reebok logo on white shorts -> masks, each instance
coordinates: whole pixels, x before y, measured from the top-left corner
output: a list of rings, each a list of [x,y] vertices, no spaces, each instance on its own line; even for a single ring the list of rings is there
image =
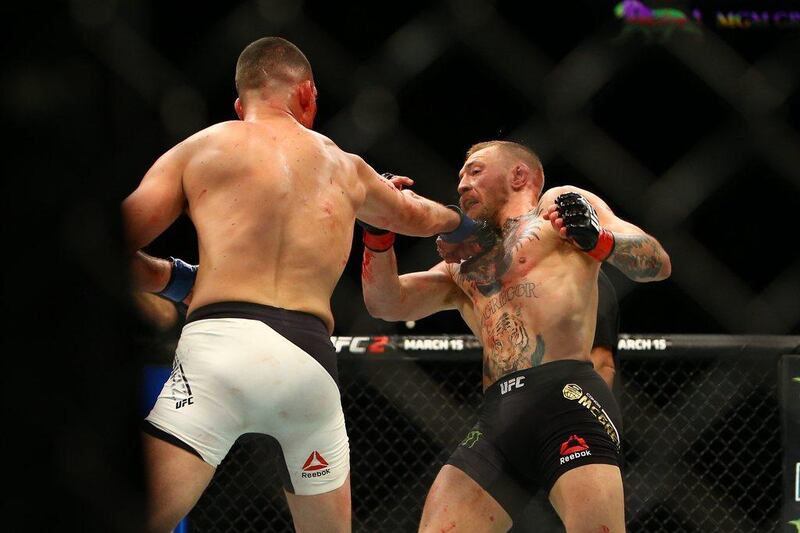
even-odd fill
[[[330,473],[330,469],[327,461],[315,449],[309,456],[302,468],[303,471],[301,475],[302,478],[312,478],[324,476]]]

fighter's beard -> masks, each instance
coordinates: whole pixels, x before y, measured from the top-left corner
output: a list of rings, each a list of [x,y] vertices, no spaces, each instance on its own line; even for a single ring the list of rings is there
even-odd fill
[[[497,210],[491,210],[487,205],[482,205],[480,211],[477,216],[475,220],[486,221],[491,225],[496,226],[496,222]]]

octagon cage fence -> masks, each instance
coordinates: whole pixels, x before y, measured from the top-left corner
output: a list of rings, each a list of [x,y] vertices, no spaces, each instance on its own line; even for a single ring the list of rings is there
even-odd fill
[[[621,335],[619,340],[620,365],[615,390],[623,412],[624,430],[622,445],[628,530],[652,532],[754,532],[795,531],[790,519],[800,517],[796,480],[791,474],[800,448],[800,434],[787,435],[791,415],[797,427],[800,381],[800,354],[800,336]],[[397,336],[332,337],[339,359],[343,403],[350,440],[354,532],[416,532],[426,493],[441,466],[475,423],[481,399],[481,354],[479,342],[472,336]],[[265,436],[250,434],[240,438],[220,467],[205,495],[181,525],[182,532],[248,532],[293,531],[293,527],[277,473],[272,444]],[[540,494],[527,508],[523,520],[517,520],[512,531],[564,531],[544,496]],[[786,359],[794,360],[794,370],[786,370]]]

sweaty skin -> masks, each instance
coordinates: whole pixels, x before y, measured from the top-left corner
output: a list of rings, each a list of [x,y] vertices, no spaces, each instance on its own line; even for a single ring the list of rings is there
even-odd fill
[[[594,334],[597,308],[597,279],[600,263],[579,252],[569,242],[562,240],[547,221],[542,219],[541,205],[522,216],[507,219],[495,247],[488,253],[460,264],[444,264],[445,269],[464,295],[456,300],[456,307],[484,346],[483,383],[485,389],[506,374],[558,359],[588,360]],[[551,200],[551,195],[546,195],[543,201]]]
[[[671,267],[668,255],[658,243],[639,228],[616,217],[600,197],[574,187],[558,187],[541,194],[545,177],[538,157],[520,144],[497,141],[474,144],[459,174],[458,190],[461,207],[469,217],[483,220],[497,228],[494,243],[482,238],[482,251],[462,262],[447,243],[437,241],[437,248],[444,261],[429,270],[398,276],[394,251],[363,253],[367,268],[362,275],[362,287],[367,308],[372,315],[387,320],[416,320],[441,310],[456,308],[483,345],[483,389],[510,373],[560,359],[590,361],[598,303],[598,275],[601,264],[570,241],[561,215],[555,208],[555,199],[562,193],[575,192],[583,196],[596,211],[599,224],[616,239],[617,247],[605,259],[635,281],[653,281],[669,277]],[[617,465],[585,464],[561,474],[547,495],[568,531],[624,531],[624,500],[621,477]],[[511,529],[513,521],[507,510],[469,474],[453,464],[445,464],[439,472],[425,501],[419,532],[430,533],[448,530],[492,533]],[[461,444],[468,447],[472,435]]]
[[[269,112],[211,126],[174,147],[155,163],[134,193],[122,205],[132,252],[150,243],[186,209],[197,231],[200,264],[189,310],[218,301],[247,301],[310,313],[321,318],[331,332],[334,326],[329,299],[350,255],[354,218],[400,233],[423,236],[452,230],[458,225],[458,216],[447,208],[408,192],[399,192],[357,156],[342,151],[329,139],[303,126],[288,114]],[[149,290],[161,290],[168,280],[162,276]]]
[[[442,262],[427,271],[398,276],[394,252],[376,253],[366,250],[364,258],[370,269],[362,279],[365,302],[373,316],[389,320],[417,320],[440,310],[457,309],[483,346],[483,385],[485,389],[506,374],[560,359],[589,361],[597,315],[599,263],[567,240],[562,220],[553,215],[555,198],[566,192],[576,192],[588,199],[597,212],[601,225],[615,234],[616,246],[608,261],[635,281],[652,281],[668,277],[670,269],[669,259],[657,241],[635,226],[616,217],[602,200],[590,192],[569,186],[548,189],[535,204],[538,191],[520,188],[509,192],[503,185],[508,166],[496,148],[487,148],[472,155],[461,170],[461,206],[469,216],[490,220],[498,227],[495,245],[477,256],[462,262]]]

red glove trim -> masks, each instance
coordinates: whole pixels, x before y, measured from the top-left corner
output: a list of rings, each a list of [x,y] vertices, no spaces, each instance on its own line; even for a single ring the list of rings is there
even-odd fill
[[[367,231],[363,231],[363,242],[366,247],[372,251],[377,253],[388,251],[393,246],[395,239],[395,233],[389,232],[378,235],[371,233]]]
[[[603,228],[598,235],[598,240],[594,248],[588,251],[587,250],[588,255],[598,261],[602,262],[608,258],[613,252],[615,245],[615,239],[613,233]]]

